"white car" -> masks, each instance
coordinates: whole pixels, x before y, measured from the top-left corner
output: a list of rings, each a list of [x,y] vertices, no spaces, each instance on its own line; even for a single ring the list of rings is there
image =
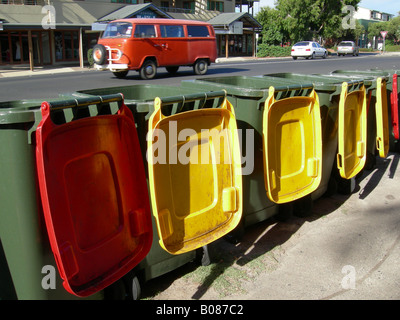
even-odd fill
[[[291,55],[294,60],[295,60],[299,57],[303,57],[307,59],[311,58],[312,60],[316,57],[321,57],[325,59],[327,57],[328,53],[326,49],[322,47],[319,43],[312,41],[304,41],[296,43],[292,48],[291,51]]]

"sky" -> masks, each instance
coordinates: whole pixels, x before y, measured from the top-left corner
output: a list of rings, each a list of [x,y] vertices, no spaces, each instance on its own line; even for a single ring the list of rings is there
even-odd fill
[[[399,10],[400,12],[400,1],[398,0],[362,0],[359,4],[359,6],[370,9],[377,10],[387,13],[393,14],[397,17]],[[260,7],[266,6],[273,7],[274,7],[274,4],[275,0],[260,0],[259,4],[255,3],[255,12]]]

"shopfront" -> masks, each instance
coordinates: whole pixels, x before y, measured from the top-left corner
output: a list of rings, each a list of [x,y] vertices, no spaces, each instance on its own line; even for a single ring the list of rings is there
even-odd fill
[[[252,16],[247,13],[222,13],[216,17],[208,21],[208,22],[212,24],[215,30],[217,37],[217,42],[218,54],[220,57],[243,56],[255,56],[256,52],[255,43],[256,34],[261,31],[261,26]]]
[[[30,64],[30,48],[34,66],[38,66],[49,65],[57,63],[80,61],[80,52],[82,52],[82,59],[86,60],[88,50],[93,42],[96,42],[98,35],[97,33],[91,33],[81,29],[51,30],[14,30],[13,29],[0,31],[0,65],[13,64]],[[80,49],[80,42],[82,46]]]

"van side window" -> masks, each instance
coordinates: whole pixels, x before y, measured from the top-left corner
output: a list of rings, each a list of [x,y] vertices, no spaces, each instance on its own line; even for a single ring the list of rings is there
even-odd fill
[[[154,37],[156,36],[155,29],[154,25],[136,25],[134,35],[135,38],[145,38]]]
[[[208,26],[187,26],[188,36],[191,37],[209,37],[209,31],[207,27]]]
[[[161,37],[165,38],[168,37],[184,37],[184,35],[183,26],[175,25],[160,25],[161,35]]]

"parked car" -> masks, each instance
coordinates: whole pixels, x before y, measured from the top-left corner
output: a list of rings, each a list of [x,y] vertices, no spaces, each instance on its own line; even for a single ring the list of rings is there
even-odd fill
[[[294,60],[295,60],[299,57],[303,57],[307,59],[311,58],[312,59],[316,57],[321,57],[325,59],[327,57],[328,53],[326,49],[322,47],[319,43],[312,41],[304,41],[296,43],[292,48],[291,51],[291,55]]]
[[[352,41],[343,41],[338,44],[337,52],[338,56],[344,56],[348,54],[350,54],[354,56],[358,56],[359,54],[359,47]]]

